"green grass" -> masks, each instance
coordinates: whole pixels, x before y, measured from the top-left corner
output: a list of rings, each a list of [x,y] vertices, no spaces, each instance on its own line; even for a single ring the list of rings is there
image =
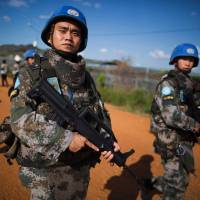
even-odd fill
[[[101,93],[102,97],[105,102],[110,103],[114,105],[120,106],[124,108],[129,111],[133,112],[142,113],[150,113],[150,109],[152,100],[153,94],[148,91],[143,89],[131,90],[127,91],[123,89],[102,88],[99,88],[99,92]]]

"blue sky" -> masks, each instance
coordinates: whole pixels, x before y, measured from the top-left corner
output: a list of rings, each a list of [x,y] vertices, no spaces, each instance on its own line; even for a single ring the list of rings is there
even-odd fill
[[[150,68],[164,69],[169,68],[168,62],[170,54],[175,46],[180,43],[194,43],[200,49],[200,0],[0,0],[0,44],[26,44],[31,43],[36,40],[39,48],[48,48],[42,42],[40,38],[40,33],[48,18],[54,10],[62,5],[69,5],[74,6],[81,10],[86,16],[89,32],[88,46],[83,54],[86,58],[106,60],[119,59],[129,59],[133,66],[142,66]]]

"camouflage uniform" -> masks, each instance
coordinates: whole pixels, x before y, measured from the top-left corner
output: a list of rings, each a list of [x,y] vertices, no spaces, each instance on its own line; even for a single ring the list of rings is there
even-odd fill
[[[44,102],[40,103],[34,110],[34,102],[27,96],[27,92],[30,90],[33,83],[28,69],[25,67],[20,71],[19,76],[20,84],[18,90],[18,95],[12,99],[12,107],[11,111],[12,125],[12,130],[20,140],[21,144],[17,157],[18,163],[22,166],[20,170],[20,178],[24,186],[31,188],[31,198],[35,200],[38,199],[83,199],[85,198],[89,180],[89,170],[92,165],[94,166],[98,159],[100,154],[95,152],[91,149],[85,147],[77,153],[73,153],[68,150],[66,150],[71,141],[73,133],[73,128],[69,126],[67,128],[63,128],[51,119],[52,109]],[[43,63],[47,67],[55,69],[59,80],[61,89],[64,97],[70,99],[77,111],[89,106],[95,113],[99,114],[100,107],[99,100],[95,94],[97,93],[86,75],[85,62],[81,56],[75,56],[69,60],[60,55],[53,50],[48,50],[45,54],[45,58],[49,58]]]
[[[193,94],[194,98],[194,109],[195,113],[194,111],[195,118],[199,123],[200,121],[200,81],[198,80],[193,80],[193,84],[194,92],[193,90],[194,96]]]
[[[155,152],[159,153],[161,157],[164,170],[163,176],[153,178],[154,187],[163,193],[163,199],[168,200],[180,200],[184,199],[184,193],[187,187],[189,180],[188,174],[194,171],[194,160],[192,150],[194,143],[194,136],[193,131],[197,123],[197,122],[192,115],[192,107],[193,102],[192,93],[193,91],[192,82],[189,76],[177,70],[171,70],[168,74],[163,77],[157,87],[152,106],[152,111],[151,130],[155,135],[156,138],[154,142]]]

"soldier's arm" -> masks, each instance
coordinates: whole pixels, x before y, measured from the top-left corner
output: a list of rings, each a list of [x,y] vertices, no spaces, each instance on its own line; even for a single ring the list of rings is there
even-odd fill
[[[181,109],[180,103],[178,103],[178,97],[174,86],[172,82],[165,80],[167,81],[163,81],[158,88],[156,98],[156,100],[160,109],[162,117],[167,126],[178,129],[181,129],[185,131],[193,131],[197,125],[199,123],[196,121],[191,117],[185,114]]]
[[[72,139],[73,134],[71,131],[63,129],[62,127],[58,126],[56,122],[51,120],[47,120],[43,114],[39,114],[35,112],[32,108],[27,102],[32,101],[26,95],[28,91],[29,91],[31,87],[31,83],[30,78],[28,73],[24,69],[19,76],[20,84],[18,87],[18,94],[13,97],[11,101],[11,119],[12,121],[11,126],[13,131],[20,140],[25,146],[29,147],[35,151],[45,155],[47,159],[57,159],[61,152],[65,151],[69,145]]]

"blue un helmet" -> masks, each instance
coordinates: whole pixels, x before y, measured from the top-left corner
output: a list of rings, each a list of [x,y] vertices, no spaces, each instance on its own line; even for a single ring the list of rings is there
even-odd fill
[[[25,61],[26,60],[29,58],[33,58],[35,55],[36,54],[36,50],[34,49],[28,49],[24,54]]]
[[[42,32],[41,37],[44,43],[48,45],[49,46],[51,46],[49,42],[48,41],[50,31],[52,24],[53,24],[61,19],[70,19],[78,23],[79,24],[82,31],[83,36],[82,41],[80,45],[79,52],[83,51],[86,48],[88,36],[88,30],[86,21],[85,17],[82,12],[75,8],[70,6],[62,6],[62,7],[55,11],[48,21],[47,22]]]
[[[198,65],[199,61],[198,51],[196,47],[192,44],[186,43],[182,44],[181,44],[177,46],[176,47],[173,51],[171,55],[170,61],[169,63],[170,65],[174,64],[175,60],[180,57],[190,57],[194,58],[194,66],[192,67],[196,67]]]

